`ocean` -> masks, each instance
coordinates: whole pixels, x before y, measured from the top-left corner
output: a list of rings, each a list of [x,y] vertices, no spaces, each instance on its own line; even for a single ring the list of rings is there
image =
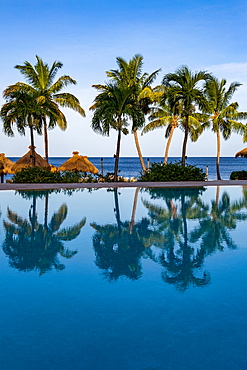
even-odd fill
[[[225,157],[221,158],[220,168],[221,176],[223,180],[228,180],[232,171],[236,171],[247,170],[247,159],[243,158]],[[141,172],[141,167],[140,162],[138,157],[120,157],[119,164],[119,175],[125,177],[138,177]],[[205,173],[208,165],[208,180],[216,180],[217,178],[216,174],[215,157],[188,157],[186,163],[202,168]],[[109,172],[111,174],[114,170],[114,158],[110,157],[103,157],[103,167],[104,175]],[[68,157],[49,157],[49,163],[58,167],[68,159]],[[145,162],[147,166],[153,162],[162,162],[164,157],[144,157]],[[101,172],[101,157],[90,157],[88,158],[99,170]],[[178,161],[182,158],[178,157],[170,157],[168,162],[173,162]],[[11,160],[15,162],[20,158],[18,157],[10,157]],[[11,178],[8,174],[5,178]]]

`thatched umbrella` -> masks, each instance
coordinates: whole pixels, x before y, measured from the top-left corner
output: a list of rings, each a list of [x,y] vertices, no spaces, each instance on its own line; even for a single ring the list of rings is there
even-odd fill
[[[35,162],[35,166],[48,169],[51,167],[50,166],[40,155],[35,152],[35,147],[29,146],[30,150],[22,157],[16,162],[12,168],[12,169],[14,173],[21,170],[22,168],[33,167]]]
[[[241,150],[235,154],[235,158],[240,157],[242,157],[247,158],[247,148],[245,148]]]
[[[58,171],[58,167],[57,167],[53,165],[49,164],[50,171],[53,172],[57,172]]]
[[[89,161],[87,156],[81,156],[78,151],[75,151],[71,154],[73,154],[73,157],[72,157],[62,164],[59,168],[59,170],[64,171],[78,171],[83,172],[98,173],[98,169]]]
[[[12,168],[15,163],[11,161],[11,160],[6,157],[4,153],[0,153],[0,163],[2,163],[3,167],[2,171],[3,171],[4,174],[8,174],[6,173],[12,174],[14,173],[12,169]]]

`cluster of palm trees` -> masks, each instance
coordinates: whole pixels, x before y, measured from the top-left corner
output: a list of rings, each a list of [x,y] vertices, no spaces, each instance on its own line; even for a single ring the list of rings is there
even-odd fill
[[[168,73],[163,77],[162,84],[155,87],[150,87],[160,70],[156,70],[152,74],[142,73],[143,59],[142,55],[136,55],[128,62],[121,58],[116,58],[119,69],[105,72],[110,79],[107,85],[93,85],[100,92],[95,99],[94,105],[90,108],[94,111],[92,122],[92,129],[104,135],[109,135],[110,128],[118,131],[118,135],[114,176],[117,181],[117,175],[121,133],[127,133],[127,126],[131,123],[131,129],[134,135],[136,145],[143,171],[146,171],[136,131],[141,128],[143,134],[161,126],[166,128],[165,136],[167,141],[164,159],[164,163],[167,162],[171,141],[175,128],[180,127],[184,133],[182,149],[182,165],[185,166],[187,144],[189,135],[192,141],[196,141],[205,129],[211,126],[212,130],[217,136],[217,154],[216,159],[217,177],[220,181],[220,134],[222,133],[224,139],[228,139],[233,131],[243,135],[243,141],[247,141],[247,125],[239,121],[247,118],[247,112],[238,112],[238,102],[231,102],[233,94],[241,84],[235,81],[227,88],[225,79],[220,81],[210,73],[203,71],[193,73],[187,66],[182,66],[173,73]],[[149,123],[145,125],[145,118],[148,114]]]
[[[118,57],[117,61],[118,69],[107,71],[108,82],[103,85],[93,85],[98,93],[90,109],[93,113],[91,127],[95,132],[108,136],[112,128],[118,132],[117,141],[114,172],[114,180],[117,181],[120,151],[121,135],[129,133],[129,127],[134,136],[137,151],[143,171],[147,171],[143,158],[138,138],[137,129],[145,133],[160,127],[166,127],[165,136],[167,141],[164,159],[164,163],[167,162],[170,146],[174,131],[178,126],[185,133],[182,148],[182,165],[185,166],[188,137],[195,142],[205,129],[210,127],[217,137],[217,144],[216,167],[218,180],[220,180],[220,155],[221,133],[224,139],[228,139],[233,131],[243,135],[243,141],[247,141],[247,125],[240,121],[247,118],[247,112],[238,112],[238,102],[231,102],[234,93],[241,84],[235,81],[227,88],[225,79],[219,80],[207,71],[191,72],[187,66],[182,66],[173,73],[164,74],[161,85],[151,87],[161,69],[159,69],[150,74],[142,72],[143,64],[143,57],[138,54],[128,61]],[[33,130],[40,134],[44,133],[45,145],[45,156],[48,163],[48,143],[47,128],[53,128],[57,125],[64,131],[67,126],[67,121],[59,107],[69,107],[85,116],[85,112],[82,108],[78,99],[72,94],[60,91],[68,85],[77,83],[70,76],[64,75],[54,82],[55,76],[63,64],[55,61],[51,68],[37,56],[37,63],[33,66],[28,62],[16,66],[24,76],[28,83],[19,82],[4,89],[4,97],[7,101],[3,106],[0,114],[3,120],[3,130],[9,136],[13,135],[13,124],[16,124],[18,132],[23,135],[27,126],[30,130],[31,140],[31,146],[34,146]],[[147,114],[149,123],[145,124]]]

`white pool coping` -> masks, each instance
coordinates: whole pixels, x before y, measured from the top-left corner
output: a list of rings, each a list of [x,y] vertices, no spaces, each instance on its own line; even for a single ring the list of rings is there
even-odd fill
[[[247,180],[210,180],[208,181],[195,181],[167,182],[129,182],[107,183],[65,183],[47,184],[25,183],[18,184],[8,183],[0,183],[0,190],[39,190],[62,189],[87,188],[87,189],[94,188],[130,188],[134,187],[145,188],[152,188],[159,187],[163,188],[190,187],[215,186],[247,186]]]

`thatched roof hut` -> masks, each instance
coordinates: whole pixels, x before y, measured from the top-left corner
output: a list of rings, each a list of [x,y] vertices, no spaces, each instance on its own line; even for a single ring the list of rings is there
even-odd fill
[[[235,154],[235,158],[240,157],[242,157],[247,158],[247,148],[245,148],[241,150]]]
[[[77,171],[94,173],[94,174],[98,173],[98,169],[89,161],[87,156],[81,156],[78,151],[75,151],[71,154],[73,154],[73,157],[72,157],[62,164],[58,169],[62,171]]]
[[[50,169],[50,166],[40,155],[36,153],[35,148],[36,147],[29,146],[30,150],[13,165],[12,169],[14,173],[21,170],[22,168],[33,167],[33,163],[34,163],[33,157],[35,156],[35,166],[38,167]]]
[[[13,174],[12,168],[15,163],[11,161],[11,160],[6,157],[4,153],[0,153],[0,163],[2,163],[3,167],[3,173],[6,174],[6,173]]]

